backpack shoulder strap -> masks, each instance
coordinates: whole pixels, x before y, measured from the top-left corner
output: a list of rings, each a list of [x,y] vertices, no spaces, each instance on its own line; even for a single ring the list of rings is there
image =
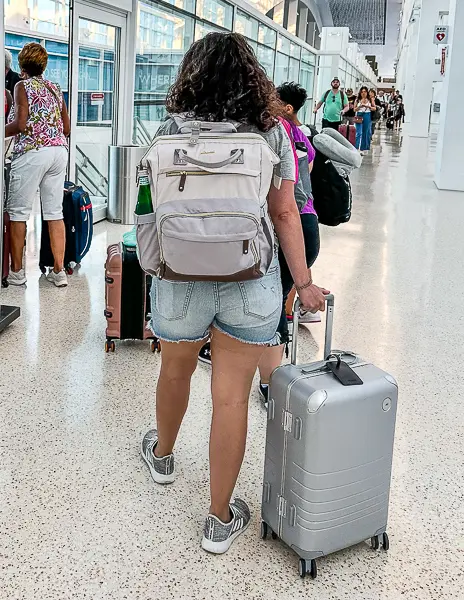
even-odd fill
[[[330,93],[330,90],[327,90],[324,96],[324,102],[326,102],[327,98]]]

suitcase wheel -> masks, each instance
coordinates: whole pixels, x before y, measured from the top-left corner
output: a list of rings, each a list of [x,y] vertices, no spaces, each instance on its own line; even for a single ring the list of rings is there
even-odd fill
[[[383,549],[384,551],[388,551],[389,549],[389,538],[387,533],[385,531],[383,534],[382,543]]]
[[[6,288],[9,287],[9,284],[6,277],[2,279],[2,287]]]
[[[112,340],[106,340],[105,343],[105,351],[106,353],[113,352],[114,354],[115,350],[115,342]]]
[[[308,561],[304,559],[299,559],[299,574],[301,578],[305,578],[307,574],[309,574],[313,580],[317,577],[317,564],[315,558]]]
[[[160,341],[156,338],[150,342],[150,348],[152,353],[160,353],[161,351],[161,346]]]
[[[41,273],[45,275],[46,271],[46,267],[42,265],[39,265],[39,266]]]
[[[269,528],[268,527],[267,522],[266,524],[263,520],[261,523],[261,527],[260,532],[261,539],[266,540],[268,533]]]
[[[385,531],[382,535],[381,539],[379,535],[371,537],[371,545],[374,550],[378,550],[379,549],[381,544],[384,551],[388,551],[389,549],[389,539],[388,535]]]

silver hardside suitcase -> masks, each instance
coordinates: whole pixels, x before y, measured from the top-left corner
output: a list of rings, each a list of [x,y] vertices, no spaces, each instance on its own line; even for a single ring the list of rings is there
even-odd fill
[[[381,544],[386,551],[390,543],[386,532],[398,390],[397,382],[392,376],[352,353],[331,350],[334,302],[333,294],[327,297],[327,308],[324,361],[302,365],[296,365],[299,304],[295,308],[293,322],[292,364],[284,365],[275,370],[270,381],[262,509],[262,538],[270,532],[291,547],[300,556],[299,571],[301,578],[308,573],[315,579],[317,573],[316,558],[347,548],[370,538],[373,548],[377,550]],[[343,373],[343,383],[337,378]]]

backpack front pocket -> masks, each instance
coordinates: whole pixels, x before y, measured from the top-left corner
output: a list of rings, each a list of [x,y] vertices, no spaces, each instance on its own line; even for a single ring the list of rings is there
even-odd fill
[[[259,207],[252,201],[233,199],[227,202],[221,200],[208,200],[206,210],[204,201],[192,201],[183,203],[181,208],[178,203],[165,203],[157,210],[157,221],[160,246],[160,277],[172,280],[185,280],[241,281],[261,277],[258,235],[260,230],[260,220]],[[219,210],[224,205],[228,206],[228,210]]]

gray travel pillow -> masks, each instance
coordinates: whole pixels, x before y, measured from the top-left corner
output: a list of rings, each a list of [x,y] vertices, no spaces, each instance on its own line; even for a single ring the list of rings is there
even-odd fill
[[[313,144],[315,148],[332,161],[337,170],[342,170],[344,175],[348,175],[351,171],[360,167],[362,162],[362,157],[355,147],[342,135],[337,131],[331,128],[324,128],[320,134],[313,137]]]

